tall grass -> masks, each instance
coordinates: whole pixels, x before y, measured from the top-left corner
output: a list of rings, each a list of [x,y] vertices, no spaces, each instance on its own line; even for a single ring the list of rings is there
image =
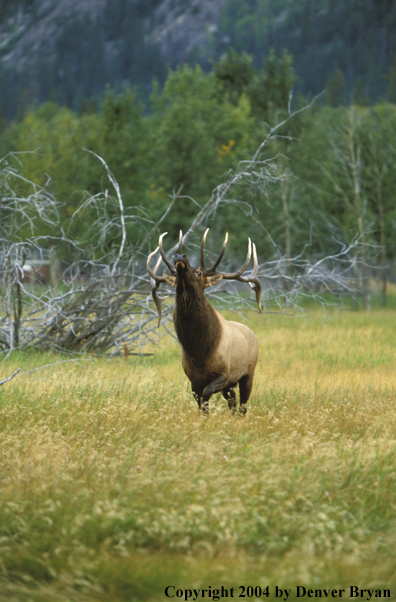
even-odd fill
[[[396,590],[396,353],[393,311],[366,313],[309,313],[307,318],[252,316],[250,324],[260,339],[260,358],[253,392],[246,418],[231,416],[222,397],[212,398],[209,418],[200,417],[180,364],[178,344],[169,338],[153,358],[65,363],[15,378],[0,388],[0,600],[82,601],[166,600],[165,588],[235,587],[235,598],[240,585],[321,588],[356,586]],[[24,372],[60,358],[31,354],[14,356],[1,365],[2,378],[21,366]]]

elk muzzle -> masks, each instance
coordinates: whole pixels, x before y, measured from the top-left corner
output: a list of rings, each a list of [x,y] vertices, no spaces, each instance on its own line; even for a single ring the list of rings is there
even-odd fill
[[[176,269],[186,269],[188,266],[188,260],[185,254],[176,254],[174,257],[174,261]]]

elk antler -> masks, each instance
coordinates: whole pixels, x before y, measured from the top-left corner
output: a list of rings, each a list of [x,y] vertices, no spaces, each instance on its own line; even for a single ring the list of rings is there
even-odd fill
[[[162,239],[168,233],[163,233],[159,238],[159,246],[148,256],[146,264],[147,270],[151,278],[152,290],[152,296],[157,309],[159,318],[158,323],[158,328],[160,325],[162,314],[162,304],[157,292],[160,284],[164,282],[172,286],[175,286],[175,277],[176,271],[167,259],[162,246]],[[161,276],[157,276],[157,271],[161,262],[161,258],[171,271],[171,275],[165,273]],[[160,252],[160,256],[153,270],[151,268],[151,260],[158,251]]]
[[[241,268],[235,272],[225,273],[216,270],[224,255],[228,240],[228,234],[227,232],[218,257],[210,269],[205,267],[205,244],[209,228],[207,228],[202,239],[200,257],[201,269],[205,276],[213,276],[217,275],[226,280],[237,280],[248,284],[255,291],[257,304],[259,311],[261,312],[260,302],[261,290],[261,285],[257,277],[258,265],[256,247],[253,242],[253,258],[254,264],[253,269],[248,276],[242,276],[250,262],[252,251],[252,244],[250,238],[248,240],[248,249],[246,259]],[[158,326],[160,325],[162,310],[161,300],[157,293],[160,284],[164,282],[171,286],[176,286],[176,270],[168,260],[163,249],[162,242],[163,238],[167,233],[160,234],[158,247],[148,256],[146,266],[152,282],[152,296],[157,308],[159,317]],[[161,276],[157,276],[157,271],[162,259],[172,274],[165,273]],[[152,259],[159,250],[160,256],[153,270],[150,264]],[[180,229],[178,248],[180,255],[182,252],[183,234]]]
[[[255,291],[257,304],[259,311],[261,312],[260,300],[261,294],[261,285],[257,277],[258,265],[256,247],[253,242],[253,257],[254,265],[253,269],[249,275],[245,277],[240,276],[248,266],[250,262],[252,250],[252,244],[250,238],[248,240],[248,250],[245,262],[240,269],[233,273],[218,272],[216,269],[223,257],[228,240],[228,234],[227,232],[218,258],[210,269],[205,269],[205,263],[204,252],[206,239],[209,229],[208,227],[203,236],[201,246],[201,268],[205,274],[218,274],[227,280],[237,280],[248,284]]]

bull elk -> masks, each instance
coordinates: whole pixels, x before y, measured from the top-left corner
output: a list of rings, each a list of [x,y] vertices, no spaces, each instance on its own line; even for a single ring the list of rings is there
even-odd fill
[[[182,347],[182,366],[191,383],[192,391],[200,409],[207,413],[211,396],[221,391],[232,411],[236,410],[236,397],[234,389],[239,383],[240,403],[240,412],[244,414],[252,388],[254,372],[258,356],[258,343],[255,334],[246,326],[240,323],[227,320],[211,306],[204,293],[205,287],[213,286],[222,280],[235,280],[248,283],[255,291],[259,312],[261,288],[257,275],[258,265],[255,245],[253,244],[254,268],[248,276],[242,276],[250,262],[252,245],[248,238],[248,250],[245,262],[239,270],[233,273],[219,272],[217,268],[223,257],[228,239],[227,233],[218,258],[210,268],[205,268],[205,245],[208,228],[202,237],[199,268],[192,268],[186,255],[182,253],[183,236],[180,231],[178,252],[174,257],[174,268],[168,260],[163,249],[162,241],[166,233],[159,236],[159,245],[147,258],[147,269],[152,279],[153,286],[152,293],[159,315],[159,326],[161,318],[161,303],[157,291],[161,283],[165,283],[176,288],[176,299],[173,317],[177,337]],[[160,276],[156,274],[162,258],[170,272]],[[150,265],[152,258],[159,250],[160,256],[154,270]]]

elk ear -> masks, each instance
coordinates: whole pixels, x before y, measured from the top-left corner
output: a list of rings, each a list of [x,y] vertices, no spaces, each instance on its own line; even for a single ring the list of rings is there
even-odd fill
[[[170,274],[165,273],[164,272],[163,277],[167,284],[173,287],[177,286],[176,285],[176,277]]]
[[[215,275],[207,276],[206,275],[205,282],[205,288],[210,286],[214,286],[223,279],[223,274],[213,274]]]

